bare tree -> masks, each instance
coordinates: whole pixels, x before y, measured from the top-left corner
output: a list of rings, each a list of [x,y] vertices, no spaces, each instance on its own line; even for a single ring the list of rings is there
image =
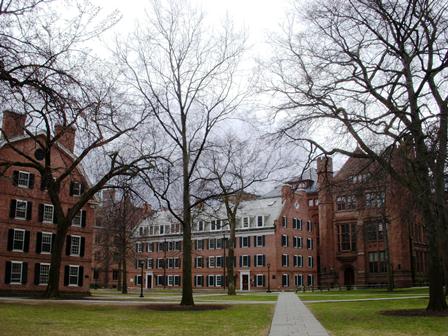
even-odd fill
[[[25,150],[2,130],[3,140],[19,159],[13,161],[3,157],[0,163],[4,175],[11,166],[34,168],[40,176],[42,187],[47,189],[48,195],[53,205],[57,226],[46,297],[55,297],[59,295],[59,282],[62,251],[66,235],[73,219],[86,204],[114,177],[123,175],[132,177],[145,166],[148,158],[126,153],[126,141],[134,130],[145,121],[147,113],[134,111],[131,115],[126,107],[125,95],[112,84],[115,75],[104,70],[99,60],[88,54],[85,44],[116,22],[116,15],[101,17],[98,9],[87,3],[76,4],[69,17],[62,18],[60,13],[46,5],[47,1],[0,1],[0,23],[2,30],[0,41],[0,98],[3,106],[19,111],[26,119],[20,132],[33,141],[40,152],[34,156]],[[83,168],[93,161],[93,157],[103,163],[102,170],[95,172],[95,182],[88,185],[71,209],[65,209],[62,190],[77,176],[87,176]],[[75,147],[74,136],[76,131],[79,140]],[[65,151],[68,155],[58,156],[59,151]]]
[[[200,170],[203,176],[204,189],[208,189],[211,196],[213,194],[220,195],[213,199],[219,201],[219,207],[223,206],[226,214],[230,233],[228,244],[228,256],[224,262],[227,269],[227,281],[228,295],[236,295],[234,271],[234,249],[236,242],[237,215],[240,208],[241,202],[251,199],[254,196],[247,192],[248,190],[260,183],[265,182],[276,169],[280,169],[280,160],[274,157],[273,152],[269,150],[267,144],[263,143],[261,139],[255,139],[251,141],[239,139],[236,135],[229,134],[219,139],[216,139],[212,148],[208,149],[200,166]]]
[[[213,31],[207,26],[202,13],[192,9],[180,1],[170,1],[166,6],[157,1],[153,1],[151,11],[146,21],[132,38],[136,43],[118,49],[118,53],[122,63],[126,65],[129,74],[128,81],[137,91],[145,106],[154,116],[157,126],[165,135],[165,159],[161,164],[155,163],[155,177],[146,176],[146,180],[156,196],[181,224],[183,231],[183,280],[181,305],[193,305],[192,284],[191,210],[202,201],[193,195],[197,190],[196,170],[211,133],[221,122],[230,116],[243,98],[235,86],[235,75],[239,59],[243,51],[244,39],[227,26],[218,31]],[[182,195],[180,202],[176,202],[176,194]]]
[[[272,86],[282,100],[278,106],[278,116],[285,116],[281,133],[297,142],[304,142],[326,154],[341,153],[349,156],[374,159],[394,179],[417,197],[420,211],[428,234],[430,256],[429,267],[430,295],[428,310],[442,310],[447,308],[443,292],[442,252],[447,242],[448,215],[445,198],[444,177],[447,166],[447,140],[448,102],[446,77],[448,65],[448,28],[447,5],[445,1],[418,0],[393,0],[383,1],[350,0],[336,2],[314,1],[304,12],[304,31],[295,34],[293,22],[287,31],[286,38],[279,43],[281,50],[272,67],[275,78]],[[401,146],[409,148],[402,157],[406,162],[406,170],[395,165],[382,154]],[[316,140],[312,135],[317,127],[332,127],[331,143]],[[353,141],[362,151],[353,152]]]

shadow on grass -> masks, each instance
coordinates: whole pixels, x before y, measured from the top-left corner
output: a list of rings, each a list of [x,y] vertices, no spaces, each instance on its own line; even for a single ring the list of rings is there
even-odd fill
[[[231,307],[231,305],[202,305],[204,304],[191,306],[186,305],[172,304],[152,304],[150,305],[145,305],[137,306],[138,309],[152,310],[157,311],[206,311],[223,310],[227,309]]]

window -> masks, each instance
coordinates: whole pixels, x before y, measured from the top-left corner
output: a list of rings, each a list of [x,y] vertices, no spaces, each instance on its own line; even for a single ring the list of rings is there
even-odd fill
[[[223,239],[224,238],[216,238],[216,249],[222,249]]]
[[[348,210],[355,209],[357,208],[357,204],[355,195],[341,195],[343,196],[338,196],[336,199],[336,207],[338,211]]]
[[[196,250],[203,250],[204,248],[204,240],[202,239],[198,239],[200,240],[195,240]]]
[[[387,271],[386,256],[385,251],[382,251],[378,252],[370,252],[368,253],[369,263],[369,272],[372,273],[382,273]]]
[[[244,236],[246,237],[240,237],[240,247],[242,248],[246,248],[250,247],[250,240],[248,236]]]
[[[163,275],[157,275],[156,280],[156,285],[159,286],[163,286],[165,284],[164,277]]]
[[[302,237],[294,236],[293,239],[293,247],[296,248],[302,248],[303,244],[303,240]]]
[[[208,275],[207,278],[207,286],[210,287],[214,287],[215,285],[215,276],[213,275]]]
[[[154,267],[154,263],[152,258],[148,258],[147,261],[147,269],[152,269]]]
[[[38,284],[41,285],[47,285],[48,283],[49,276],[50,264],[46,263],[41,263],[39,266],[39,271]]]
[[[22,252],[24,251],[25,239],[25,230],[18,229],[14,229],[13,239],[13,243],[12,250],[14,251],[18,251]]]
[[[203,266],[203,258],[202,256],[198,256],[196,257],[195,258],[195,268],[202,268]]]
[[[309,199],[308,202],[308,206],[311,207],[314,205],[313,199]]]
[[[50,233],[42,233],[41,248],[41,253],[51,253],[52,245],[52,234]]]
[[[308,266],[309,268],[313,268],[314,267],[314,263],[313,256],[308,256]]]
[[[293,228],[295,229],[302,230],[302,220],[297,218],[293,218]]]
[[[257,267],[265,266],[265,255],[262,254],[258,254],[254,256],[254,266]]]
[[[313,225],[311,221],[307,221],[307,230],[308,232],[312,232],[313,228]]]
[[[303,275],[301,274],[296,274],[294,277],[294,282],[296,287],[299,287],[303,286]]]
[[[82,191],[83,187],[82,184],[78,182],[71,182],[70,189],[70,195],[73,196],[80,196],[82,194],[83,190]]]
[[[301,255],[294,255],[294,267],[303,267],[303,256]]]
[[[354,223],[342,223],[344,224],[339,224],[337,227],[338,233],[338,244],[339,252],[350,251],[356,251],[356,224]]]
[[[158,258],[157,261],[157,268],[165,268],[165,260],[161,258]]]
[[[249,228],[250,222],[250,221],[249,217],[245,216],[247,217],[242,217],[242,228]]]
[[[250,267],[250,257],[247,255],[242,255],[244,256],[240,256],[240,267]]]
[[[153,252],[153,243],[149,242],[147,242],[146,245],[146,252]]]
[[[282,257],[282,267],[289,267],[289,256],[285,254],[283,254]]]
[[[216,239],[214,238],[210,238],[209,241],[208,246],[209,244],[208,248],[211,249],[216,249]]]
[[[204,225],[204,221],[199,221],[197,225],[197,230],[200,231],[204,231],[205,226]]]
[[[81,210],[73,217],[72,222],[72,226],[76,226],[81,227],[85,221],[85,218],[86,214],[85,210]]]
[[[218,231],[220,228],[220,221],[218,220],[212,220],[211,223],[210,230],[213,231]]]
[[[281,246],[284,247],[288,247],[288,236],[286,235],[282,235],[281,238]]]
[[[210,268],[214,268],[215,266],[215,257],[212,256],[208,258],[208,267]]]
[[[289,287],[289,275],[287,274],[282,274],[282,287]]]
[[[69,283],[68,281],[69,286],[78,286],[79,276],[79,266],[74,266],[70,265],[69,268]]]
[[[262,216],[257,216],[257,227],[263,227],[264,225],[264,217]]]
[[[256,287],[263,287],[265,282],[265,276],[261,274],[257,274],[255,279],[255,283]]]
[[[28,188],[29,186],[30,177],[30,173],[26,172],[20,171],[18,172],[17,185],[20,187],[24,187]]]
[[[204,281],[204,276],[202,275],[195,275],[194,278],[194,286],[197,287],[203,287]]]
[[[264,235],[262,236],[255,236],[254,239],[254,243],[255,247],[264,247],[265,245],[265,237]]]
[[[136,275],[135,278],[135,285],[136,285],[140,286],[141,284],[142,279],[141,275]]]
[[[365,204],[366,208],[379,208],[384,206],[385,198],[385,193],[383,192],[368,192],[366,193],[365,194]]]
[[[367,241],[372,242],[381,241],[384,239],[384,235],[383,224],[379,221],[373,221],[369,222],[366,222],[365,224]]]
[[[11,261],[11,266],[10,283],[13,284],[20,284],[22,283],[22,279],[23,263],[21,262],[17,262],[13,261],[12,263]]]
[[[313,249],[313,242],[312,238],[307,238],[307,249]]]
[[[309,286],[313,286],[313,276],[312,274],[308,274],[307,277],[307,285]]]
[[[179,275],[175,275],[174,278],[174,286],[180,286],[181,278]]]
[[[135,246],[136,246],[136,252],[138,253],[142,253],[143,251],[143,243],[139,242],[137,242]]]
[[[216,256],[215,259],[216,263],[216,267],[223,267],[223,261],[224,257],[222,256]]]
[[[282,219],[282,226],[283,228],[287,228],[288,220],[286,216],[283,216]]]
[[[72,256],[80,256],[81,250],[81,237],[72,235],[71,237],[70,254]]]
[[[17,200],[16,199],[15,217],[17,219],[27,219],[27,213],[28,203],[27,201]]]

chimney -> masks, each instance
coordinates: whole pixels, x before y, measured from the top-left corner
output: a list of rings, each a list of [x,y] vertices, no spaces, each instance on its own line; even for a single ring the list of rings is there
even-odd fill
[[[26,115],[7,110],[6,109],[3,113],[2,130],[3,136],[8,139],[15,137],[20,136],[24,134],[25,123],[26,119]]]
[[[55,128],[55,136],[61,135],[58,141],[58,142],[66,148],[71,152],[73,153],[74,151],[75,143],[75,139],[76,129],[73,127],[65,127],[61,125],[56,125]]]
[[[291,198],[293,194],[291,185],[287,184],[283,184],[285,185],[282,185],[281,189],[282,201],[284,201],[288,198]]]

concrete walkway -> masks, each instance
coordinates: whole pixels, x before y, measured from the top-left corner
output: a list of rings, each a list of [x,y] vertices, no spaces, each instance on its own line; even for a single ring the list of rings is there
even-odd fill
[[[279,294],[269,336],[330,336],[320,323],[309,310],[295,294],[290,292],[284,292]]]

